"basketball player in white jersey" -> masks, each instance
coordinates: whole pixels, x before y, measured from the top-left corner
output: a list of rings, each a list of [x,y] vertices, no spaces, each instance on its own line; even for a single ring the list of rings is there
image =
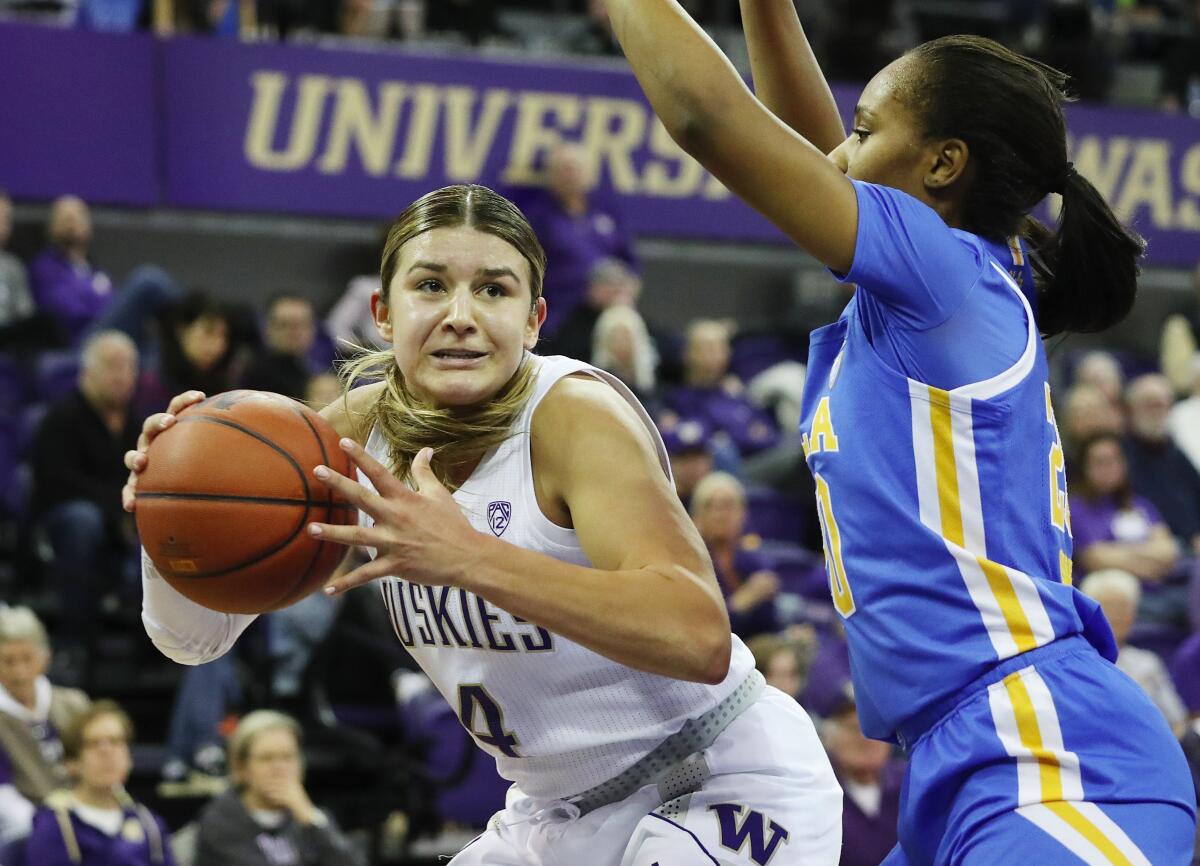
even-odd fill
[[[377,579],[395,632],[512,785],[505,807],[453,861],[454,866],[679,866],[683,864],[832,866],[839,860],[841,794],[809,719],[792,699],[764,685],[743,642],[730,634],[725,607],[702,543],[674,493],[665,449],[647,413],[619,380],[580,361],[531,355],[547,307],[540,294],[545,255],[522,215],[510,202],[481,186],[453,186],[429,194],[410,206],[391,227],[382,258],[383,292],[372,299],[373,317],[391,348],[352,365],[350,380],[372,368],[382,381],[354,389],[324,411],[358,468],[356,481],[317,466],[314,474],[360,507],[358,527],[311,526],[314,536],[371,550],[372,560],[330,583],[329,593]],[[173,591],[143,556],[144,626],[162,653],[184,664],[200,664],[226,652],[254,617],[210,612]],[[147,419],[142,443],[125,458],[132,473],[124,504],[133,509],[137,473],[145,468],[148,441],[200,395],[178,396],[166,414]]]

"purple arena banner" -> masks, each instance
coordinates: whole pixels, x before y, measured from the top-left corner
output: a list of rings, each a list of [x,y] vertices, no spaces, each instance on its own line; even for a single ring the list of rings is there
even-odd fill
[[[46,199],[73,192],[96,202],[121,205],[152,205],[160,199],[157,136],[155,42],[149,36],[111,36],[45,27],[0,25],[0,164],[0,185],[17,198]]]
[[[213,39],[104,36],[9,25],[0,27],[0,113],[18,134],[0,136],[0,182],[20,197],[47,198],[70,189],[96,202],[375,219],[390,218],[418,195],[449,182],[481,182],[501,189],[537,183],[547,152],[563,139],[581,141],[594,157],[603,189],[621,201],[632,230],[646,236],[783,243],[785,239],[680,150],[653,115],[633,76],[620,63],[527,61],[337,47],[242,43]],[[1149,261],[1160,266],[1192,267],[1200,260],[1200,120],[1157,113],[1074,105],[1067,110],[1075,165],[1150,240]],[[849,113],[857,90],[837,88],[839,103]]]

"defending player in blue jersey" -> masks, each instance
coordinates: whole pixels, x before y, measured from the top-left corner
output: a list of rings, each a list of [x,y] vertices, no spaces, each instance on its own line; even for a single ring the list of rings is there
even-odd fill
[[[867,735],[899,742],[911,756],[899,827],[900,844],[886,864],[1183,866],[1190,862],[1195,829],[1194,795],[1182,754],[1164,720],[1138,687],[1115,668],[1113,637],[1098,607],[1071,587],[1071,538],[1062,451],[1051,405],[1041,334],[1100,330],[1122,319],[1133,303],[1141,240],[1121,227],[1095,188],[1068,163],[1062,107],[1064,76],[986,39],[954,36],[921,45],[881,71],[863,91],[848,139],[790,0],[741,0],[758,99],[674,0],[607,0],[616,33],[660,119],[685,150],[858,291],[838,321],[813,334],[801,423],[806,455],[815,478],[832,594],[847,631],[860,718]],[[1051,191],[1062,195],[1062,223],[1053,234],[1027,215]]]

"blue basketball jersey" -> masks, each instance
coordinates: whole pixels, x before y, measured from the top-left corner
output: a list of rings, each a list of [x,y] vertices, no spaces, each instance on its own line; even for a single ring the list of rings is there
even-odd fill
[[[1081,634],[1111,661],[1117,655],[1111,633],[1098,605],[1071,587],[1071,538],[1063,454],[1050,399],[1046,360],[1029,300],[1012,276],[1017,274],[1032,297],[1032,279],[1018,243],[1009,248],[948,227],[932,209],[897,190],[857,182],[859,225],[854,265],[843,278],[859,287],[840,320],[813,333],[801,419],[803,446],[815,480],[831,592],[847,632],[859,717],[866,735],[891,740],[903,725],[947,699],[1000,662],[1069,635]]]

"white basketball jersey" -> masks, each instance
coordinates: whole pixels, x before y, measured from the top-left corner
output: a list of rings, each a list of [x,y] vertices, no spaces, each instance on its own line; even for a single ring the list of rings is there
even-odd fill
[[[744,644],[734,635],[730,670],[722,683],[712,686],[641,672],[618,663],[513,615],[463,589],[412,584],[398,576],[380,581],[383,598],[398,637],[454,709],[479,745],[497,759],[498,771],[532,797],[560,798],[576,794],[618,774],[683,725],[716,705],[750,673],[754,660]],[[561,377],[585,372],[614,387],[637,411],[655,445],[664,472],[670,473],[666,451],[651,418],[630,391],[615,376],[569,358],[530,356],[538,375],[530,400],[515,422],[513,435],[486,456],[454,497],[474,527],[512,544],[575,564],[590,566],[574,531],[555,525],[542,514],[536,501],[529,444],[532,417],[539,403]],[[366,450],[386,464],[388,451],[378,431],[373,429]],[[359,472],[359,481],[370,488],[370,482]]]

